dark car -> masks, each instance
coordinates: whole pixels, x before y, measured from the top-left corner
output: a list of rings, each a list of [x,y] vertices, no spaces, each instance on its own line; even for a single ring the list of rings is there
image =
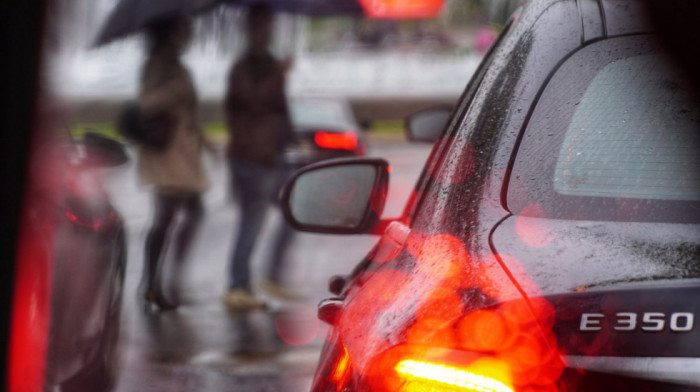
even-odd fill
[[[513,18],[468,85],[434,148],[403,215],[396,219],[380,219],[388,184],[389,164],[381,159],[350,159],[322,162],[303,169],[290,180],[282,196],[286,217],[296,228],[313,232],[381,234],[379,242],[349,277],[335,277],[330,288],[337,296],[320,304],[318,317],[332,325],[313,384],[312,391],[678,391],[700,390],[700,241],[700,108],[690,71],[666,53],[638,1],[528,1]],[[408,121],[410,133],[423,140],[435,131],[435,123],[420,116],[441,117],[426,111]]]
[[[285,153],[285,161],[295,166],[299,167],[326,159],[357,156],[364,156],[367,152],[367,144],[361,128],[356,121],[350,106],[346,100],[338,98],[302,97],[297,97],[290,100],[289,104],[292,123],[297,144]]]
[[[101,183],[101,169],[119,165],[126,161],[126,155],[120,143],[95,134],[88,134],[79,142],[66,142],[49,137],[33,160],[32,172],[39,183],[25,202],[28,214],[24,224],[25,235],[21,243],[15,297],[15,318],[13,326],[13,353],[10,366],[14,377],[12,387],[28,391],[38,390],[29,386],[43,386],[44,391],[108,391],[112,386],[116,375],[122,294],[126,264],[126,248],[124,226],[121,215],[115,210]]]

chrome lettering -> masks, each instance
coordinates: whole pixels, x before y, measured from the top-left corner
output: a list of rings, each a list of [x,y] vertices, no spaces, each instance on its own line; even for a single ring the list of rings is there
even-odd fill
[[[612,329],[619,331],[632,331],[636,329],[637,323],[637,313],[622,312],[624,313],[616,313],[617,319],[617,325]]]
[[[581,317],[580,328],[581,331],[598,331],[602,329],[601,325],[601,321],[605,315],[598,313],[583,313]]]
[[[663,313],[659,313],[652,312],[648,313],[644,313],[642,330],[647,331],[663,331],[665,324],[665,319],[666,315]]]
[[[675,313],[671,315],[670,325],[670,329],[675,332],[683,332],[692,331],[694,324],[694,315],[691,313]],[[679,325],[679,319],[684,318],[685,320],[683,325]]]
[[[641,314],[641,323],[637,322],[641,313],[628,312],[620,312],[613,315],[606,316],[614,319],[609,323],[615,331],[635,331],[639,330],[647,332],[660,332],[664,330],[668,322],[669,329],[674,332],[688,332],[694,330],[694,314],[689,312],[682,312],[672,313],[669,318],[667,314],[659,312],[646,312]],[[603,327],[603,321],[606,317],[603,313],[582,313],[579,328],[580,331],[600,331]]]

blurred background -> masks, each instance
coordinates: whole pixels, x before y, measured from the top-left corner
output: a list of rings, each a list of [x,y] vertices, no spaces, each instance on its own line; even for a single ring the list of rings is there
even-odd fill
[[[407,20],[371,19],[348,17],[314,17],[279,15],[273,50],[279,57],[293,57],[293,67],[288,79],[288,92],[293,96],[341,96],[350,99],[359,118],[383,119],[402,118],[406,111],[431,101],[450,102],[458,97],[483,54],[517,5],[518,0],[447,0],[438,18]],[[143,60],[142,39],[138,36],[92,50],[90,44],[116,0],[57,0],[55,4],[50,71],[50,78],[54,91],[65,98],[76,111],[76,121],[100,122],[113,119],[113,103],[135,96],[139,68]],[[194,75],[197,89],[203,102],[203,121],[220,121],[218,110],[229,66],[244,47],[241,25],[242,10],[231,7],[222,7],[197,19],[195,41],[186,56],[186,61]],[[407,108],[391,105],[372,110],[362,103],[389,103],[398,101],[408,104]]]
[[[138,281],[142,270],[144,243],[151,217],[151,195],[138,185],[134,149],[127,144],[126,153],[130,159],[125,165],[100,170],[100,180],[124,221],[128,246],[119,344],[121,361],[116,364],[116,391],[308,391],[327,328],[315,317],[318,301],[330,296],[326,285],[330,276],[349,273],[377,241],[376,235],[339,236],[298,233],[289,249],[287,279],[302,297],[292,302],[265,296],[270,309],[243,314],[227,312],[221,300],[225,289],[226,263],[240,213],[231,201],[225,164],[209,157],[205,162],[212,186],[203,199],[206,215],[193,249],[182,291],[183,307],[156,316],[145,314],[136,303]],[[519,4],[519,0],[446,0],[438,18],[408,20],[278,15],[273,50],[278,57],[291,57],[293,61],[286,88],[291,99],[321,97],[347,102],[360,129],[351,129],[367,147],[361,153],[387,159],[393,168],[385,218],[399,217],[430,151],[430,144],[409,144],[404,136],[403,118],[410,113],[436,105],[453,106],[505,22]],[[95,49],[90,45],[117,0],[55,0],[51,5],[44,79],[61,112],[60,132],[69,131],[76,138],[90,131],[120,140],[113,124],[125,101],[135,99],[141,66],[145,59],[143,36],[137,35]],[[195,19],[195,39],[184,58],[193,75],[200,100],[200,119],[207,133],[222,149],[227,137],[221,108],[228,70],[245,46],[242,10],[231,7],[220,7]],[[253,259],[253,276],[262,275],[273,229],[282,217],[274,208],[268,216]],[[79,283],[84,277],[77,273],[74,279]]]

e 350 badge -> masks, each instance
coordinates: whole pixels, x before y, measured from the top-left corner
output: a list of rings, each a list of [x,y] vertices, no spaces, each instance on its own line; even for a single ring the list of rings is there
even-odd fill
[[[606,327],[610,326],[614,331],[635,331],[639,330],[647,332],[659,332],[663,331],[667,328],[673,332],[689,332],[693,330],[694,326],[694,314],[687,312],[680,312],[668,314],[659,312],[647,312],[643,313],[625,312],[620,312],[613,315],[605,315],[601,313],[582,313],[581,317],[579,330],[584,332],[589,331],[599,331]]]

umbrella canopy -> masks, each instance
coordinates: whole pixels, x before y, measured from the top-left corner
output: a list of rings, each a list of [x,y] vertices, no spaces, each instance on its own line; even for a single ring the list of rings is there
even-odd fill
[[[265,4],[274,10],[278,12],[316,16],[362,16],[364,11],[357,0],[228,0],[227,5],[245,7],[257,4]]]
[[[170,17],[196,14],[223,2],[222,0],[121,0],[111,11],[93,43],[93,47],[97,47],[139,31],[153,22]]]

